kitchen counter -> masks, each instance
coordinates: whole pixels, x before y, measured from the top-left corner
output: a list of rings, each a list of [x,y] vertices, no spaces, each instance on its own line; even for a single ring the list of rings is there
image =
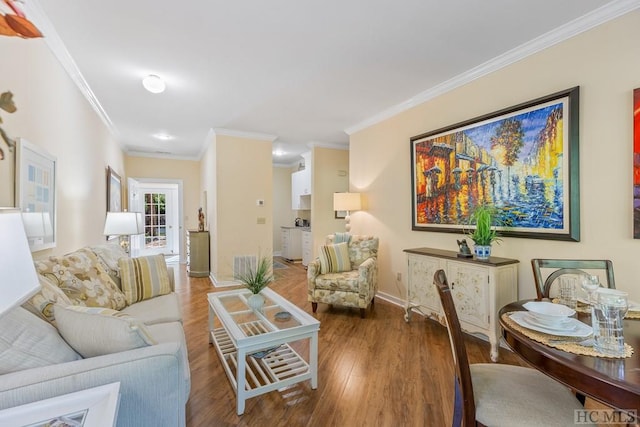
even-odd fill
[[[311,227],[309,226],[305,227],[299,226],[281,226],[282,229],[298,229],[302,231],[311,231]]]

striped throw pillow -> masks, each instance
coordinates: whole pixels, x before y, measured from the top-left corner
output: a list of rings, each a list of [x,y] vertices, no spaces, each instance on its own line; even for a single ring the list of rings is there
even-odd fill
[[[120,352],[156,344],[157,343],[153,338],[143,323],[127,314],[111,309],[99,307],[73,306],[75,305],[63,306],[56,304],[54,310],[58,331],[63,338],[74,350],[85,358]]]
[[[126,303],[130,305],[136,302],[171,293],[171,287],[166,263],[163,255],[150,256],[134,258],[122,258],[118,260],[121,276],[122,291],[125,295]]]
[[[349,256],[348,244],[344,242],[332,245],[321,246],[319,255],[320,261],[320,270],[321,274],[342,272],[351,270],[351,264]]]

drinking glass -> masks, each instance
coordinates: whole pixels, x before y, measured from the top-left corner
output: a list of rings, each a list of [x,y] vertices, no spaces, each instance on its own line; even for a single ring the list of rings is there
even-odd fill
[[[624,354],[623,320],[628,308],[628,304],[627,293],[613,289],[601,288],[596,291],[596,299],[592,307],[592,321],[595,349],[602,353],[615,356],[620,356]]]
[[[598,276],[594,275],[590,275],[583,278],[581,284],[582,289],[587,293],[588,297],[588,303],[591,304],[593,303],[593,294],[600,286],[599,280]]]
[[[570,308],[575,309],[576,307],[577,296],[576,293],[576,278],[569,276],[561,276],[560,279],[560,284],[559,303],[565,305]]]

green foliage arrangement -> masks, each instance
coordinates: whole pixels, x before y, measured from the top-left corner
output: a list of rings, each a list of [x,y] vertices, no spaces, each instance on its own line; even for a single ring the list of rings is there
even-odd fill
[[[273,262],[272,257],[266,257],[258,257],[256,268],[254,269],[250,267],[248,273],[240,274],[237,278],[242,284],[254,294],[258,294],[274,280],[272,273]]]
[[[483,246],[489,246],[494,242],[499,243],[500,239],[494,227],[499,224],[498,210],[493,205],[484,203],[478,205],[473,211],[470,217],[470,224],[475,225],[475,229],[468,233],[469,237],[473,240],[476,245]]]

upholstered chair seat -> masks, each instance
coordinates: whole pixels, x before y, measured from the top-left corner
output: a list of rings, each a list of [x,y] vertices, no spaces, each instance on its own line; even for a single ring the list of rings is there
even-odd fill
[[[320,256],[309,263],[307,272],[308,292],[308,299],[312,304],[313,313],[317,312],[317,304],[322,303],[359,308],[361,317],[365,317],[366,309],[374,303],[374,297],[377,290],[377,262],[378,238],[373,236],[351,235],[344,233],[339,233],[338,240],[335,234],[327,236],[326,245],[320,248]]]
[[[583,408],[577,398],[564,386],[541,373],[531,368],[501,364],[471,364],[470,369],[472,380],[475,404],[475,419],[484,426],[507,426],[516,425],[520,427],[559,426],[574,426],[574,411]]]
[[[334,290],[348,292],[358,292],[359,286],[359,273],[357,269],[352,271],[337,273],[331,273],[320,275],[316,278],[315,285],[316,289],[328,290],[330,291]]]

